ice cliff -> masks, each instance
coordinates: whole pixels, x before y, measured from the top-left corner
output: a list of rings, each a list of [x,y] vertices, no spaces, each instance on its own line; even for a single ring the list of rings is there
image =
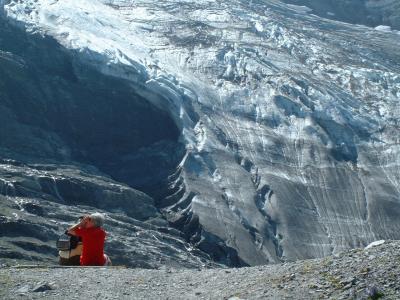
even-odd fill
[[[347,248],[363,246],[376,239],[400,239],[400,51],[400,34],[396,31],[387,31],[320,18],[299,7],[275,1],[199,1],[169,0],[163,1],[65,0],[3,1],[4,17],[12,26],[25,29],[31,35],[55,39],[74,62],[72,69],[64,71],[82,81],[89,77],[86,69],[90,68],[110,78],[89,83],[93,91],[70,107],[78,108],[84,102],[88,115],[82,115],[82,125],[88,116],[101,118],[119,112],[130,126],[121,123],[116,131],[134,133],[141,123],[143,132],[148,128],[155,140],[147,141],[147,135],[138,133],[118,145],[121,149],[133,139],[137,145],[128,151],[114,152],[113,139],[107,139],[107,133],[117,120],[113,119],[104,125],[105,136],[91,139],[93,127],[86,130],[87,144],[74,140],[80,126],[61,136],[65,150],[51,162],[72,159],[94,165],[114,179],[146,193],[154,199],[154,205],[169,224],[182,232],[185,239],[217,261],[232,265],[252,265],[304,258],[321,257]],[[154,113],[140,119],[147,111],[146,104],[140,104],[141,113],[132,114],[133,121],[126,115],[130,94],[143,100]],[[29,157],[29,150],[21,147],[17,151],[3,139],[2,157],[25,160],[14,156],[17,152]],[[98,88],[111,97],[123,88],[127,91],[110,103],[96,100],[96,82],[102,82]],[[79,156],[69,149],[72,139],[79,150]],[[40,64],[53,64],[51,57],[41,57]],[[104,107],[104,114],[91,115],[97,106]],[[108,163],[113,154],[118,153],[115,164]],[[8,109],[14,112],[23,108],[10,105]],[[115,107],[107,112],[107,104]],[[68,131],[60,125],[59,132]],[[54,100],[45,88],[47,97]]]

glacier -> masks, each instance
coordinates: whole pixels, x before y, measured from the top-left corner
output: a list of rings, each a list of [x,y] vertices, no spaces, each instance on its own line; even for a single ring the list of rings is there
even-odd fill
[[[174,159],[175,167],[165,178],[165,184],[161,189],[144,188],[131,176],[115,173],[112,177],[150,195],[163,218],[181,232],[187,242],[209,255],[213,260],[229,265],[254,265],[307,258],[322,257],[349,248],[365,246],[378,239],[400,239],[400,105],[400,36],[394,31],[380,31],[366,26],[349,24],[321,18],[303,9],[276,1],[259,1],[111,0],[49,0],[9,1],[1,0],[2,17],[30,34],[53,38],[83,66],[89,66],[103,74],[127,83],[134,93],[171,118],[179,132],[179,142],[183,148]]]
[[[362,24],[370,26],[376,26],[383,25],[390,26],[396,29],[400,29],[400,3],[396,0],[382,0],[378,1],[372,0],[358,0],[354,1],[338,0],[283,0],[283,2],[290,3],[294,5],[303,6],[308,8],[309,12],[316,14],[320,16],[335,20],[343,21],[355,24]]]

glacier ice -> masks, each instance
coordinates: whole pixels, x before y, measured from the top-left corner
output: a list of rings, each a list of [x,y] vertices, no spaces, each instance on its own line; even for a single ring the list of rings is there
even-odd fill
[[[252,265],[328,255],[346,248],[364,246],[375,240],[400,238],[400,104],[400,37],[397,33],[322,19],[304,9],[294,10],[279,1],[244,1],[126,0],[42,0],[16,1],[3,1],[4,12],[8,19],[29,31],[51,36],[83,62],[108,75],[130,81],[138,94],[169,114],[180,130],[186,153],[171,181],[171,194],[157,200],[161,211],[169,221],[185,233],[188,240],[205,252],[216,253],[214,259],[222,261],[238,259],[240,263]]]

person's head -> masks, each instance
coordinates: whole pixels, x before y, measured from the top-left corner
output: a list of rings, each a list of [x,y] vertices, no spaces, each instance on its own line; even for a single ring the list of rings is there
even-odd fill
[[[103,214],[99,213],[94,213],[90,215],[89,215],[87,219],[86,226],[84,227],[89,228],[99,227],[103,226],[105,217],[104,216]]]

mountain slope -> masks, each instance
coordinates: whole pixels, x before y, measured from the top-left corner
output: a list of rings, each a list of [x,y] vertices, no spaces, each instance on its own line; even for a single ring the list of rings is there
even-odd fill
[[[276,1],[138,1],[58,1],[42,0],[38,1],[6,1],[5,12],[7,20],[30,31],[51,36],[80,64],[128,83],[131,92],[168,116],[181,134],[173,137],[183,153],[169,163],[171,170],[152,185],[151,175],[145,185],[130,179],[139,177],[128,164],[119,174],[102,169],[116,180],[145,191],[155,199],[155,205],[169,223],[181,231],[186,240],[211,255],[214,260],[233,265],[252,265],[329,255],[350,247],[358,247],[377,239],[399,238],[400,186],[400,138],[399,134],[400,58],[398,47],[400,36],[394,32],[382,32],[363,26],[357,26],[322,19]],[[138,161],[148,161],[148,147],[135,155]],[[79,69],[74,71],[78,77],[85,73]],[[168,155],[158,155],[160,164]]]

